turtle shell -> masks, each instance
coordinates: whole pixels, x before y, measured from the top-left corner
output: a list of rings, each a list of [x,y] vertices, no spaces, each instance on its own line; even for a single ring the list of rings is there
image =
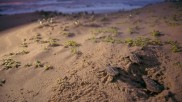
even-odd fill
[[[149,91],[158,93],[162,91],[162,86],[157,83],[156,82],[145,75],[143,75],[142,78],[144,81],[146,85],[146,87]]]
[[[107,74],[111,76],[115,76],[119,75],[119,70],[115,67],[106,67],[106,72],[109,73]]]

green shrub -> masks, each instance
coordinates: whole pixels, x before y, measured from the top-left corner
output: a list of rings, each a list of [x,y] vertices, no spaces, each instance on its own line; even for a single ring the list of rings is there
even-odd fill
[[[6,59],[3,59],[2,61],[2,65],[3,65],[5,69],[13,68],[17,68],[22,65],[21,64],[21,63],[10,58]]]
[[[65,44],[65,47],[70,47],[68,46],[74,47],[78,47],[79,45],[77,42],[73,41],[69,40],[71,41],[67,41]]]

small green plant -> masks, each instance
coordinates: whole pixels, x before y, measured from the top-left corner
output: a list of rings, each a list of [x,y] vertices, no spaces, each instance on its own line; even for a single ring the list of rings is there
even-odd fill
[[[21,51],[16,53],[16,55],[22,55],[30,53],[30,51],[24,50]]]
[[[130,46],[142,46],[143,47],[149,45],[150,41],[150,39],[148,38],[138,37],[134,39],[129,38],[124,41],[124,43],[128,44]]]
[[[69,26],[65,26],[61,29],[64,31],[68,31]]]
[[[182,62],[177,62],[172,65],[177,66],[181,68],[182,68]]]
[[[2,85],[6,83],[6,80],[4,79],[0,79],[0,86],[4,86]]]
[[[178,42],[176,41],[175,41],[170,40],[165,42],[166,44],[170,44],[172,46],[171,51],[175,53],[177,52],[181,52],[182,51],[180,46]]]
[[[119,34],[119,32],[117,28],[115,27],[111,27],[109,28],[101,28],[103,29],[100,28],[93,31],[92,30],[92,34],[97,35],[103,33],[103,34],[106,33],[115,35],[115,36]]]
[[[46,71],[47,70],[53,69],[53,66],[49,65],[45,65],[44,67]]]
[[[73,54],[79,55],[83,53],[82,52],[75,48],[72,48],[71,51],[72,55]]]
[[[65,43],[65,47],[70,47],[68,46],[73,47],[78,47],[80,45],[76,42],[71,40],[69,41],[68,41]]]
[[[11,56],[16,54],[17,53],[11,52],[8,54]]]
[[[10,58],[6,59],[3,59],[2,62],[3,67],[4,65],[4,69],[17,68],[22,65],[21,64],[21,63]]]
[[[93,36],[94,35],[97,35],[101,33],[104,33],[105,32],[104,29],[98,28],[100,29],[96,29],[92,31]]]
[[[105,16],[104,16],[99,20],[102,21],[107,21],[109,19]]]
[[[156,30],[155,30],[151,32],[152,36],[153,36],[157,37],[161,35],[160,31]]]
[[[106,36],[108,37],[105,37],[104,41],[112,43],[115,43],[116,40],[111,36]]]
[[[133,46],[142,46],[143,47],[148,45],[150,41],[150,39],[148,38],[137,37],[134,41],[133,44]]]
[[[30,63],[28,63],[23,66],[27,67],[31,67],[33,65]]]
[[[28,47],[28,43],[24,42],[21,44],[21,47]]]
[[[71,37],[75,34],[68,32],[63,32],[61,33],[67,37]]]
[[[132,28],[128,28],[128,32],[129,34],[133,34],[134,33],[134,29]]]
[[[90,40],[91,40],[95,42],[96,43],[97,42],[97,38],[94,36],[91,37],[87,39]]]
[[[132,46],[134,42],[131,38],[126,38],[128,39],[125,39],[124,43],[129,44],[127,45]]]
[[[15,52],[11,52],[7,55],[13,56],[11,55],[21,55],[28,54],[30,52],[26,50],[21,50],[23,51]]]
[[[176,53],[177,52],[181,52],[181,50],[178,45],[174,44],[176,45],[172,45],[172,49],[171,47],[172,52]]]
[[[43,67],[44,66],[42,62],[41,64],[41,61],[38,60],[34,62],[35,69],[36,68]]]
[[[37,34],[33,37],[29,39],[32,40],[35,42],[37,42],[37,43],[41,41],[42,37],[41,38],[41,34],[37,33],[39,34]]]
[[[105,32],[110,33],[116,35],[120,34],[119,33],[118,29],[115,27],[110,27],[112,28],[108,28]]]
[[[157,38],[153,40],[149,43],[152,45],[162,45],[162,42],[158,39]]]
[[[54,39],[50,38],[48,42],[49,46],[54,47],[61,45],[57,42],[58,40],[59,39]]]

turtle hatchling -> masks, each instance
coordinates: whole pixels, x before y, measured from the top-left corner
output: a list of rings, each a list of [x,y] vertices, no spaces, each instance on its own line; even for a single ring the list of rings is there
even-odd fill
[[[119,70],[115,67],[106,67],[106,71],[108,74],[109,75],[114,77],[115,76],[119,75]]]
[[[141,59],[135,54],[131,54],[129,57],[130,61],[133,63],[140,64],[141,63]]]
[[[149,91],[158,93],[162,91],[163,89],[163,87],[157,83],[156,82],[145,75],[143,75],[142,78],[144,81],[146,85],[147,90],[149,90]]]

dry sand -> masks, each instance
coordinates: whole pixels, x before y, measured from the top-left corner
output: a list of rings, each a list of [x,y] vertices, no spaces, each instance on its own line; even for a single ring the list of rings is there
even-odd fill
[[[8,16],[0,16],[0,58],[2,65],[0,65],[0,101],[3,102],[84,102],[136,102],[140,101],[145,102],[178,102],[182,101],[182,59],[181,55],[182,31],[182,6],[170,3],[160,3],[162,4],[150,5],[143,8],[130,11],[117,13],[94,15],[79,14],[75,15],[57,15],[44,21],[41,16],[34,13]],[[163,86],[162,92],[156,93],[149,91],[141,77],[142,75],[146,75],[151,79]],[[115,78],[112,82],[105,69],[108,65],[117,67],[121,70],[121,74]],[[127,57],[131,53],[136,53],[140,58],[142,62],[141,64],[129,64]],[[151,34],[154,30],[159,31],[161,35],[154,36]],[[142,38],[134,42],[130,39],[139,39],[140,36]],[[144,38],[150,38],[150,41],[146,39]],[[140,45],[144,45],[144,47],[138,46]],[[1,81],[5,78],[5,82]],[[37,21],[39,18],[41,21]]]

